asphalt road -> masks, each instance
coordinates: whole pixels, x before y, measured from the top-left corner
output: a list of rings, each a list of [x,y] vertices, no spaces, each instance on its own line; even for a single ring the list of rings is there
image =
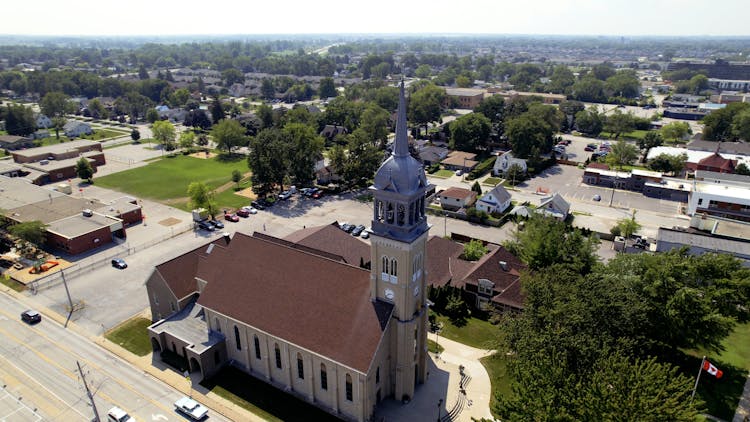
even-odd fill
[[[0,372],[6,393],[15,396],[22,394],[23,405],[35,410],[43,420],[56,421],[88,421],[94,417],[75,362],[81,363],[90,389],[95,392],[95,402],[100,415],[106,417],[106,413],[113,405],[122,408],[140,421],[185,421],[183,417],[175,412],[172,404],[184,394],[145,374],[93,344],[86,338],[66,329],[54,321],[46,318],[36,325],[28,325],[20,321],[19,315],[25,309],[22,305],[4,294],[0,294]],[[4,401],[0,405],[0,413],[7,414],[14,404]],[[220,415],[210,412],[211,420],[227,421]],[[11,417],[2,420],[36,420],[25,416],[17,419]]]

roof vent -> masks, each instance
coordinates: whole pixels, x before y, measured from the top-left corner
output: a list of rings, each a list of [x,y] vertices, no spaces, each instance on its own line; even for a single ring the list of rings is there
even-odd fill
[[[499,261],[499,264],[502,270],[504,271],[508,271],[508,263],[505,261]]]
[[[90,209],[85,209],[82,211],[82,215],[85,217],[89,217],[93,216],[93,211]]]

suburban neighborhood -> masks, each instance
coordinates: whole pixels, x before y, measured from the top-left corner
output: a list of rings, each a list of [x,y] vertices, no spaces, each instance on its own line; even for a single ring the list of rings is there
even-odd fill
[[[413,36],[317,35],[77,39],[0,33],[0,421],[251,420],[437,421],[566,420],[750,421],[750,134],[750,40],[744,34],[724,38],[623,36]]]

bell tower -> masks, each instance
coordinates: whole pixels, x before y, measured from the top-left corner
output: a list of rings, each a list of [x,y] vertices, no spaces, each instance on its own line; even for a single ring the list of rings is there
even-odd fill
[[[394,359],[395,399],[400,400],[406,396],[413,397],[416,384],[424,382],[426,377],[427,356],[426,337],[427,312],[425,290],[425,257],[429,228],[426,219],[425,206],[425,193],[429,187],[423,166],[409,154],[404,87],[403,80],[400,85],[400,92],[395,139],[392,153],[376,172],[372,189],[374,200],[371,243],[371,299],[385,301],[394,304],[395,342],[396,348],[392,353]]]

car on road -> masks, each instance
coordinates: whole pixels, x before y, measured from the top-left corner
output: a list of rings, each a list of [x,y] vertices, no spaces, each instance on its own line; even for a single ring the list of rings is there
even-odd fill
[[[365,229],[365,226],[363,225],[358,225],[352,230],[351,234],[354,236],[360,236]]]
[[[459,169],[455,171],[455,175],[457,176],[461,176],[463,175],[463,171],[460,169]]]
[[[323,194],[322,190],[318,189],[310,196],[314,199],[318,199],[322,197],[323,195]]]
[[[250,214],[257,214],[257,209],[252,206],[244,206],[240,209],[242,209],[246,211]]]
[[[365,230],[361,235],[360,237],[363,239],[368,239],[370,236],[370,232],[367,230]]]
[[[597,195],[594,195],[592,199],[597,202],[601,201],[601,196],[599,194],[595,194]]]
[[[236,215],[240,217],[246,218],[250,216],[250,212],[247,210],[243,208],[241,208],[236,211]]]
[[[118,407],[113,407],[108,411],[107,416],[107,422],[131,422],[135,421],[128,415],[128,413]]]
[[[208,409],[194,400],[188,397],[183,397],[178,399],[174,404],[176,410],[188,416],[193,420],[201,420],[207,417]]]
[[[313,195],[319,191],[319,189],[314,187],[310,187],[312,188],[305,188],[306,190],[305,189],[304,195],[308,197],[312,197]]]
[[[280,193],[278,197],[282,200],[288,200],[292,195],[292,193],[291,192],[287,190]]]
[[[120,269],[124,269],[127,268],[127,263],[121,258],[116,258],[111,260],[111,265],[116,268]]]
[[[28,309],[30,310],[26,310],[21,313],[21,319],[25,322],[29,324],[33,324],[37,323],[41,321],[41,314],[38,312],[34,310]]]
[[[228,212],[224,214],[224,219],[228,221],[234,222],[238,222],[239,221],[239,217],[234,213],[228,213]]]
[[[222,229],[225,227],[223,223],[217,220],[206,220],[209,224],[213,225],[216,230]]]
[[[265,208],[265,206],[258,200],[256,200],[251,202],[251,206],[258,210],[264,210]]]
[[[206,220],[202,220],[197,222],[198,227],[201,229],[209,231],[215,231],[216,228]]]

